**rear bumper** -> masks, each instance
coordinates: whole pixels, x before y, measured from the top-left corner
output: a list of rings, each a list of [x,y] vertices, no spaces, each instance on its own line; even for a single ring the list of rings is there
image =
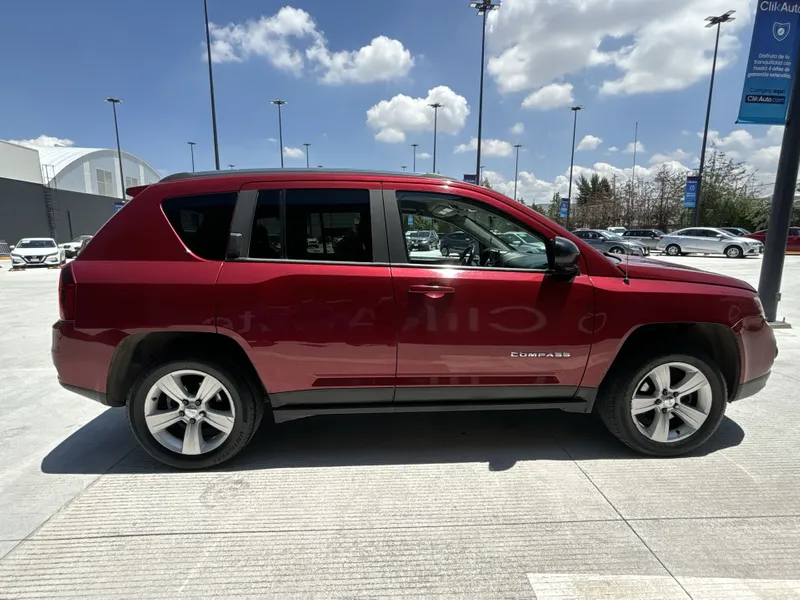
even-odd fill
[[[73,321],[57,321],[52,328],[52,336],[51,357],[58,374],[60,384],[71,391],[104,403],[102,399],[105,395],[109,370],[115,349],[120,340],[121,334],[113,332],[88,332],[76,329]]]
[[[65,389],[69,391],[100,403],[106,406],[111,406],[108,402],[106,393],[67,384],[60,382],[61,386]]]

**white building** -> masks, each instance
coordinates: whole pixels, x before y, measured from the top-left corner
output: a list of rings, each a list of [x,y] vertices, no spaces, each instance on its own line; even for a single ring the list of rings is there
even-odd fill
[[[24,146],[0,141],[0,177],[36,183],[42,183],[56,189],[80,192],[118,198],[122,196],[118,155],[116,150],[68,147]],[[122,165],[125,188],[154,183],[160,180],[160,176],[154,168],[138,156],[122,151]]]

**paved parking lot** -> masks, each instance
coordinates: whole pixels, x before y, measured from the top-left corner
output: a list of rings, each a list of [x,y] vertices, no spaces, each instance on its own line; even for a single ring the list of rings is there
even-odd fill
[[[379,597],[566,598],[800,598],[800,329],[777,331],[780,354],[769,386],[758,396],[730,406],[720,431],[700,453],[679,459],[648,459],[631,454],[590,417],[560,413],[442,414],[305,419],[262,431],[247,450],[229,465],[202,473],[182,473],[160,466],[135,445],[121,410],[109,410],[60,389],[50,361],[50,324],[57,318],[56,271],[9,272],[5,267],[0,276],[0,598]],[[757,285],[761,259],[679,258],[673,261],[731,274]],[[800,257],[788,257],[780,315],[800,327]]]

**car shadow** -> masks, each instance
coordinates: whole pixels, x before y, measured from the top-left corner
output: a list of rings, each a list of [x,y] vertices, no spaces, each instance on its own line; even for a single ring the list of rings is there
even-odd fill
[[[329,416],[307,418],[276,425],[265,423],[245,450],[234,459],[210,470],[233,471],[281,468],[392,465],[471,462],[485,462],[493,472],[511,469],[519,461],[553,460],[649,459],[633,452],[613,437],[595,417],[555,411],[516,411],[512,412],[474,412]],[[96,418],[61,443],[44,458],[41,467],[44,473],[154,473],[175,471],[152,458],[138,447],[128,427],[123,409],[111,409]],[[745,437],[744,431],[726,416],[714,437],[690,456],[701,456],[739,445]]]

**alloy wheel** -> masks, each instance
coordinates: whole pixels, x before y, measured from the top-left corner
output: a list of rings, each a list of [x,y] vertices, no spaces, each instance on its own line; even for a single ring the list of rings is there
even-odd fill
[[[614,246],[608,251],[613,254],[624,254],[625,252],[623,248]]]
[[[235,424],[235,408],[230,393],[218,379],[202,371],[185,369],[171,372],[159,378],[149,391],[144,407],[145,422],[151,435],[163,446],[174,452],[185,455],[201,455],[218,448],[229,436]]]
[[[638,431],[656,443],[674,443],[685,439],[693,435],[703,426],[711,411],[713,402],[712,388],[706,376],[698,368],[685,363],[671,362],[660,365],[649,372],[638,384],[631,401],[631,414]]]

